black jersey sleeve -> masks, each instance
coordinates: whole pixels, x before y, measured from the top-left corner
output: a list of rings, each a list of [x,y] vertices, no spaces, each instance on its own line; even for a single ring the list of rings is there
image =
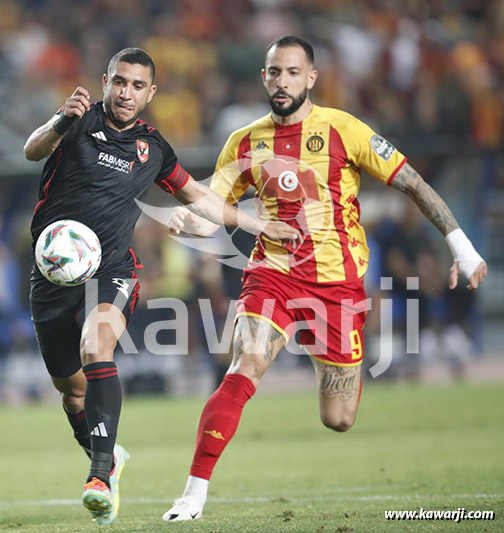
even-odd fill
[[[189,174],[181,167],[171,146],[161,136],[161,142],[160,144],[163,157],[163,161],[160,172],[155,180],[156,184],[160,186],[164,190],[172,194],[177,190],[183,187],[189,179]]]
[[[89,120],[92,114],[94,114],[96,110],[92,107],[97,105],[93,103],[91,107],[90,111],[86,112],[81,118],[75,120],[69,129],[65,134],[60,142],[59,146],[64,149],[70,145],[75,139],[84,126]],[[62,115],[64,111],[64,107],[63,106],[57,111],[56,115]]]

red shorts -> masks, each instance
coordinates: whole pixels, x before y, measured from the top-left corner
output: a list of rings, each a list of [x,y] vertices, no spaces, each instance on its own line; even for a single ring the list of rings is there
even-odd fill
[[[258,267],[244,272],[242,293],[237,303],[237,318],[241,316],[254,316],[269,321],[274,328],[283,334],[287,342],[295,334],[296,328],[300,330],[299,342],[309,355],[327,364],[344,367],[359,365],[362,361],[364,344],[363,331],[366,315],[366,297],[362,279],[350,282],[326,283],[308,282],[294,279],[273,269]]]

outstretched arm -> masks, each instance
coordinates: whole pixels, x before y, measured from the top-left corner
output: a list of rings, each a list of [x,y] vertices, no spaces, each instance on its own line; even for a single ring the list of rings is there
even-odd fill
[[[46,123],[35,130],[27,140],[24,149],[25,158],[31,161],[38,161],[52,154],[63,137],[75,120],[83,116],[85,112],[89,110],[90,106],[90,96],[87,90],[81,87],[77,87],[73,94],[66,101],[62,114],[55,115]]]
[[[239,228],[254,234],[264,233],[269,238],[273,240],[295,241],[301,238],[298,230],[283,222],[276,221],[269,222],[256,218],[229,204],[209,188],[190,177],[186,184],[174,193],[175,198],[184,204],[193,213],[208,220],[212,225],[207,228],[209,232],[204,234],[213,233],[214,225],[226,225]],[[174,227],[175,233],[179,232],[181,228]]]
[[[397,174],[392,182],[392,187],[406,194],[415,202],[422,212],[439,230],[446,239],[454,257],[454,264],[451,270],[449,285],[451,289],[456,288],[459,270],[464,274],[469,281],[468,289],[475,290],[487,273],[487,264],[476,251],[459,226],[453,214],[445,202],[422,178],[407,162]]]
[[[210,236],[218,230],[220,226],[207,219],[194,214],[185,206],[177,206],[174,211],[165,224],[171,232],[177,235],[182,232],[191,234],[196,236],[203,237]]]

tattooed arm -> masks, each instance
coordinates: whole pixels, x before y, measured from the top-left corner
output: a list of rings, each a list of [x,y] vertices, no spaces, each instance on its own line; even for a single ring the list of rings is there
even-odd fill
[[[446,238],[454,257],[454,264],[451,270],[449,287],[453,289],[457,284],[459,269],[463,272],[469,281],[468,289],[475,290],[487,273],[487,267],[485,261],[479,256],[463,233],[450,209],[445,202],[422,178],[407,162],[397,174],[392,182],[392,187],[408,195],[417,205],[422,212]]]
[[[391,186],[396,189],[406,194],[415,202],[422,212],[438,229],[445,236],[452,231],[459,228],[457,221],[449,208],[442,198],[436,193],[408,163],[405,163],[392,182]]]

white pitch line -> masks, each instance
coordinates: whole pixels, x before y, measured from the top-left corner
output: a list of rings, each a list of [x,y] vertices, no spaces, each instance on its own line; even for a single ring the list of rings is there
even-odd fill
[[[503,498],[504,494],[488,494],[483,493],[479,494],[421,495],[420,494],[408,495],[393,495],[381,494],[365,496],[347,496],[295,498],[278,496],[278,497],[223,498],[208,498],[207,503],[298,503],[321,502],[354,501],[422,500],[425,499],[459,499],[474,498],[478,499],[489,498]],[[65,499],[58,500],[54,499],[52,500],[18,501],[0,501],[0,507],[17,506],[58,506],[81,505],[81,500]],[[121,503],[136,504],[168,504],[174,500],[174,498],[157,499],[155,498],[123,498]]]

